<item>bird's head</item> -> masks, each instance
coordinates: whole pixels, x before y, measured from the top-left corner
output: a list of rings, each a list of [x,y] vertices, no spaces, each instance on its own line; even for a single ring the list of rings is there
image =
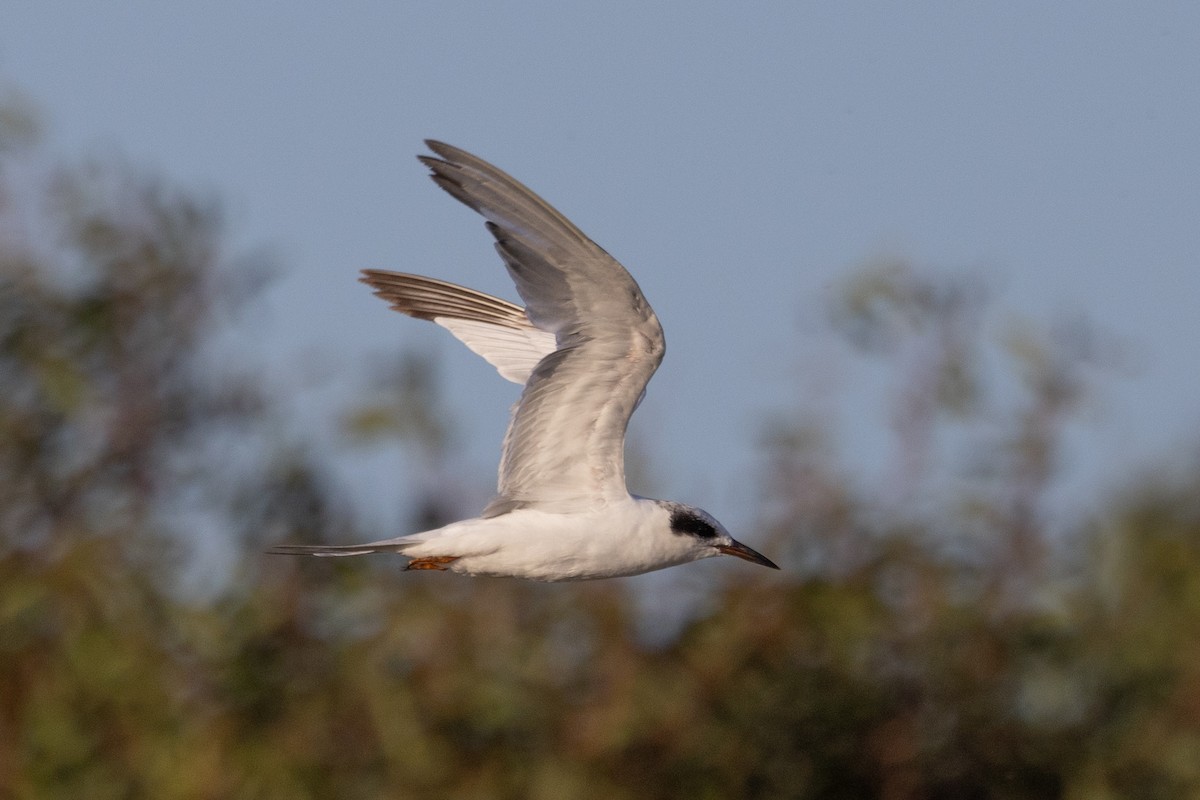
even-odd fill
[[[734,539],[719,521],[703,510],[679,504],[671,503],[670,508],[670,529],[673,534],[692,538],[699,551],[698,558],[719,555],[730,555],[774,569],[780,569],[777,565],[758,552]]]

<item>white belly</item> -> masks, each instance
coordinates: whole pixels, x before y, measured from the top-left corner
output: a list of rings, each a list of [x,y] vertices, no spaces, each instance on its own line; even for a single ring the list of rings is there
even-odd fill
[[[582,580],[633,575],[710,556],[690,538],[670,532],[665,512],[651,501],[631,499],[627,502],[580,514],[555,514],[522,508],[495,518],[468,520],[422,536],[422,543],[404,551],[410,557],[455,556],[456,560],[446,565],[451,571],[478,576],[507,576],[546,581]]]

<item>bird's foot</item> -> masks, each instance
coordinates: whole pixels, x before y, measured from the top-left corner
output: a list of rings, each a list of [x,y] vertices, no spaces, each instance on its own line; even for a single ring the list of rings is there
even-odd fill
[[[432,557],[413,558],[405,568],[407,570],[428,570],[447,571],[446,565],[460,558],[456,556],[436,556]]]

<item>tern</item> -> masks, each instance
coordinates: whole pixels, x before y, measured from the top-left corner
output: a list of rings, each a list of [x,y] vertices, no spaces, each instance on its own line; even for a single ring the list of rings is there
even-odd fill
[[[624,443],[627,426],[666,350],[660,322],[629,272],[547,202],[497,167],[461,149],[428,139],[433,156],[418,156],[438,186],[486,219],[486,226],[525,306],[427,276],[364,269],[362,280],[396,311],[440,325],[496,368],[502,377],[524,386],[503,441],[496,495],[479,516],[431,530],[363,544],[324,546],[279,545],[268,552],[336,557],[393,551],[408,558],[407,570],[441,570],[475,576],[506,576],[542,581],[572,581],[634,575],[724,554],[779,570],[771,560],[738,541],[708,512],[679,503],[630,495],[624,476]]]

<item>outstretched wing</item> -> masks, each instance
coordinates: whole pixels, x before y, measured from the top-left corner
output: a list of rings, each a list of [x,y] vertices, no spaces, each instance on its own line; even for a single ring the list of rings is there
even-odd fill
[[[526,384],[537,362],[556,349],[555,335],[533,327],[521,306],[490,295],[450,283],[426,277],[380,270],[364,270],[362,281],[375,289],[375,294],[390,303],[391,308],[416,318],[430,320],[447,329],[457,338],[495,367],[503,377],[518,384]]]
[[[560,512],[595,506],[626,497],[623,450],[627,424],[666,349],[661,326],[632,276],[617,262],[549,204],[504,172],[467,152],[436,141],[425,142],[438,157],[421,156],[436,184],[485,218],[498,250],[526,305],[525,314],[534,327],[555,336],[556,348],[536,364],[517,405],[505,438],[499,473],[498,496],[484,514],[493,516],[517,507],[534,506]]]

